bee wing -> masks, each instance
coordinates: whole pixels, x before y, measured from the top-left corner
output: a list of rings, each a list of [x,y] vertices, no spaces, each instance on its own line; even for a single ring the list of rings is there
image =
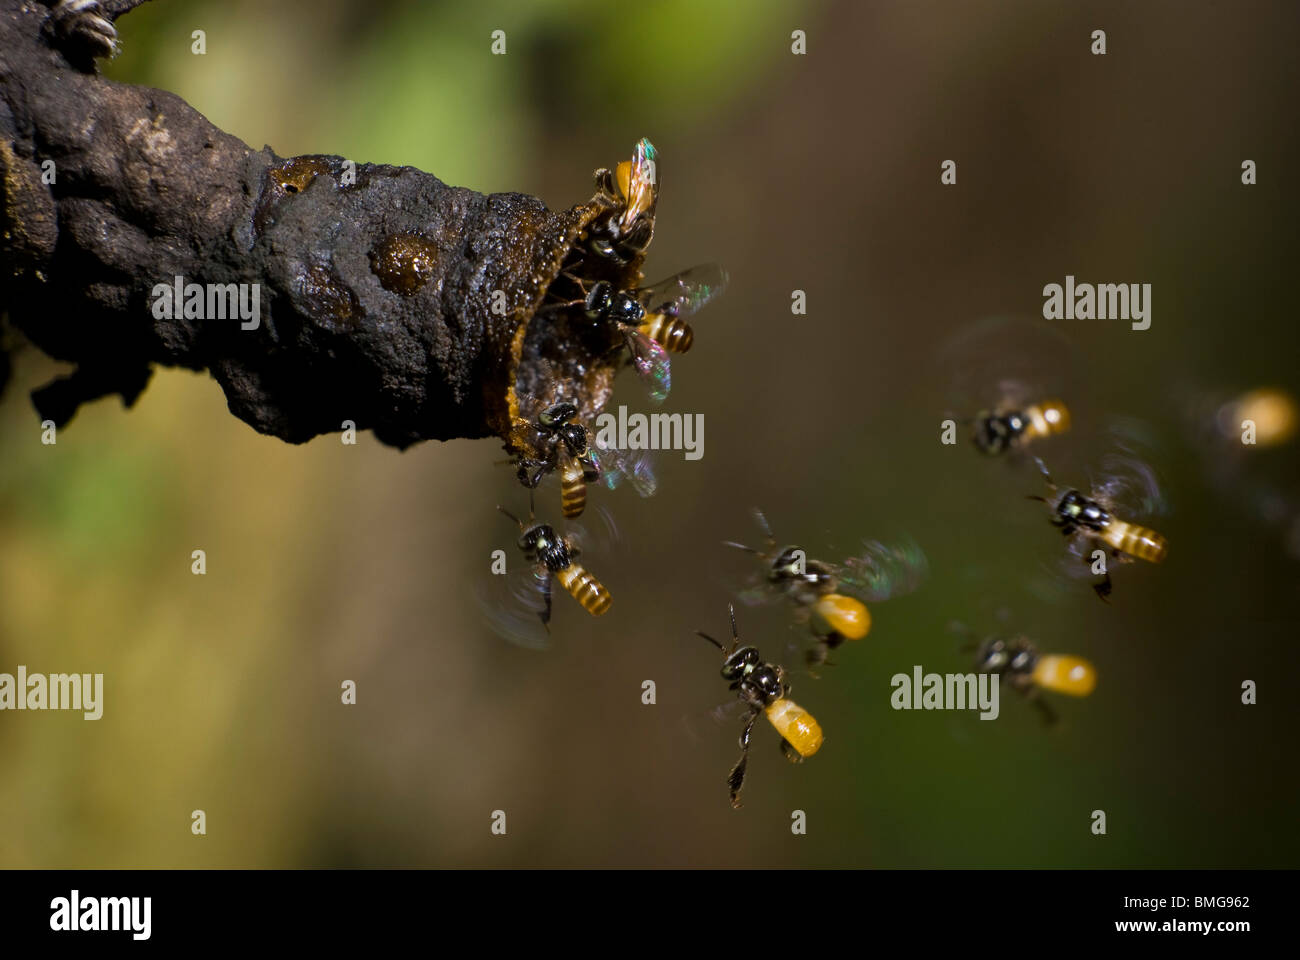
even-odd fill
[[[928,559],[919,546],[908,537],[888,545],[877,541],[864,541],[864,549],[862,553],[845,561],[835,569],[842,588],[847,592],[867,602],[877,602],[914,592],[928,575]]]
[[[624,332],[634,366],[646,387],[651,401],[658,404],[665,400],[671,390],[671,365],[668,353],[661,345],[635,329],[626,328]]]
[[[654,215],[659,190],[658,159],[656,150],[647,138],[642,138],[635,146],[629,173],[629,181],[625,208],[619,224],[620,230],[626,233],[640,217]]]
[[[651,451],[625,451],[618,448],[596,444],[589,448],[589,457],[600,474],[600,479],[610,490],[617,489],[625,480],[642,497],[652,496],[657,490],[657,479],[653,469]]]
[[[737,734],[743,718],[751,708],[742,700],[735,698],[710,708],[685,714],[682,718],[683,729],[688,737],[695,742],[711,741],[722,734],[719,733],[734,724]]]
[[[1079,394],[1081,386],[1075,347],[1058,328],[1041,321],[1004,318],[987,318],[967,325],[946,340],[939,350],[938,369],[945,385],[946,401],[951,411],[971,418],[983,410],[1020,408],[1029,403],[1056,397],[1068,403]]]
[[[1109,554],[1109,549],[1105,544],[1090,537],[1080,536],[1071,536],[1059,565],[1061,570],[1071,579],[1083,579],[1094,578],[1091,568],[1092,564],[1092,553],[1098,549]]]
[[[584,513],[584,522],[570,520],[566,523],[564,536],[574,546],[584,553],[594,551],[600,553],[609,553],[621,546],[622,538],[612,514],[605,505],[599,504]]]
[[[682,318],[691,316],[724,291],[729,279],[725,270],[717,264],[710,263],[694,267],[654,284],[636,291],[636,298],[648,315],[659,314]]]
[[[529,649],[542,650],[550,647],[550,634],[540,618],[545,608],[543,581],[536,573],[534,568],[520,557],[514,561],[516,568],[503,575],[492,575],[477,587],[477,599],[485,622],[493,632],[512,644]]]
[[[1151,454],[1158,446],[1158,440],[1150,426],[1141,421],[1129,418],[1118,418],[1107,427],[1106,434],[1112,450],[1101,458],[1099,472],[1092,479],[1092,497],[1128,517],[1157,516],[1168,512],[1168,505],[1155,472],[1148,461]]]

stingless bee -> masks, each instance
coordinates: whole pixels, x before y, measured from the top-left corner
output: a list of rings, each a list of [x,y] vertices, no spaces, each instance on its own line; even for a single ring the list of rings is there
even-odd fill
[[[669,353],[685,353],[693,345],[694,332],[686,319],[724,291],[728,279],[725,271],[717,264],[706,264],[689,269],[653,285],[629,291],[619,290],[607,281],[599,281],[592,286],[582,301],[571,301],[559,306],[580,306],[588,320],[598,324],[612,324],[623,337],[634,365],[645,383],[654,402],[663,402],[671,387]]]
[[[525,524],[504,508],[499,506],[499,510],[518,525],[520,534],[517,544],[527,560],[534,564],[534,575],[539,582],[543,601],[539,616],[543,625],[548,625],[551,615],[551,580],[557,578],[562,587],[592,616],[600,616],[608,612],[612,603],[612,596],[596,577],[586,570],[576,559],[582,554],[575,542],[557,533],[549,524],[537,522],[531,515],[529,523]]]
[[[1014,689],[1035,704],[1048,724],[1056,723],[1057,717],[1051,706],[1038,695],[1044,690],[1076,697],[1086,697],[1094,690],[1097,678],[1095,669],[1089,661],[1073,655],[1053,654],[1040,654],[1026,637],[1016,636],[1010,638],[990,637],[978,645],[976,659],[976,672],[997,674]]]
[[[606,169],[597,172],[597,185],[620,206],[621,212],[608,218],[592,230],[587,239],[587,248],[596,255],[622,265],[644,254],[652,238],[659,187],[657,151],[648,139],[642,138],[635,146],[632,160],[620,162],[613,173]]]
[[[598,479],[599,473],[591,455],[586,427],[574,420],[578,414],[577,405],[566,401],[560,401],[543,410],[531,427],[541,439],[533,448],[541,448],[541,457],[520,456],[517,461],[517,476],[521,483],[531,490],[536,489],[545,475],[559,468],[561,480],[561,497],[563,514],[567,519],[581,516],[586,504],[586,484]]]
[[[1122,519],[1116,512],[1116,503],[1135,481],[1153,503],[1158,497],[1158,489],[1150,468],[1133,459],[1112,457],[1105,462],[1111,466],[1128,468],[1129,476],[1112,475],[1085,495],[1077,489],[1067,489],[1061,494],[1042,460],[1034,457],[1049,489],[1050,497],[1031,495],[1027,498],[1046,503],[1051,510],[1051,521],[1069,540],[1069,552],[1091,570],[1093,561],[1086,548],[1093,543],[1100,543],[1109,548],[1111,558],[1128,563],[1135,557],[1155,564],[1164,561],[1168,548],[1166,539],[1156,531]],[[1093,588],[1104,601],[1112,591],[1111,573],[1107,566],[1101,582],[1093,584]]]
[[[952,418],[970,427],[971,440],[978,449],[990,456],[1004,455],[1051,436],[1063,434],[1071,429],[1071,412],[1060,396],[1076,397],[1087,392],[1078,374],[1075,349],[1059,330],[1043,322],[1009,318],[989,318],[965,325],[939,349],[938,365],[946,385],[948,410],[965,412]]]
[[[723,544],[756,555],[763,564],[762,583],[742,594],[742,599],[753,604],[778,595],[790,598],[802,616],[807,616],[816,644],[805,653],[808,666],[813,667],[826,663],[830,652],[847,640],[862,639],[871,629],[871,615],[866,605],[910,592],[918,587],[929,569],[925,556],[915,544],[909,542],[899,546],[887,546],[873,540],[865,543],[865,552],[838,565],[811,559],[797,546],[778,547],[763,512],[752,511],[766,541],[765,551],[727,540]]]
[[[784,670],[779,665],[763,662],[758,650],[751,646],[738,647],[739,643],[734,606],[729,605],[732,640],[729,648],[702,631],[696,633],[723,651],[724,657],[721,676],[729,682],[729,687],[749,709],[739,740],[743,752],[727,778],[732,808],[741,807],[739,796],[745,778],[751,733],[757,717],[763,713],[781,738],[782,753],[793,762],[800,762],[818,752],[824,740],[822,730],[813,716],[789,698],[790,687],[785,681]]]
[[[1286,390],[1274,387],[1264,387],[1248,391],[1222,404],[1217,411],[1215,422],[1219,433],[1235,447],[1244,449],[1241,437],[1248,422],[1253,429],[1253,446],[1263,448],[1281,445],[1291,440],[1300,424],[1300,405]]]
[[[1014,448],[1020,448],[1037,438],[1045,438],[1067,432],[1071,421],[1069,410],[1063,402],[1054,399],[1033,403],[1016,403],[1009,401],[990,410],[981,411],[974,419],[973,441],[980,450],[989,455],[998,455]]]

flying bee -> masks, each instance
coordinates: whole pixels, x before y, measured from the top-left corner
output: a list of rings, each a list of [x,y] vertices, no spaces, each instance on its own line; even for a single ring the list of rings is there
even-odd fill
[[[706,264],[689,269],[651,286],[628,291],[619,290],[607,281],[595,282],[582,301],[572,301],[561,306],[581,306],[586,317],[596,324],[613,324],[622,335],[634,365],[647,386],[652,400],[658,404],[666,398],[671,386],[669,352],[684,353],[690,349],[694,338],[693,330],[686,320],[723,291],[727,282],[727,273],[717,264]]]
[[[574,420],[578,414],[577,405],[561,400],[539,413],[537,420],[529,425],[540,439],[532,448],[541,448],[541,455],[536,457],[518,456],[517,475],[520,482],[531,490],[536,489],[545,475],[559,468],[561,480],[561,497],[563,514],[567,519],[581,516],[586,504],[588,483],[598,479],[599,473],[591,457],[586,427]]]
[[[758,649],[751,646],[738,647],[739,643],[734,606],[729,605],[732,640],[729,648],[702,631],[697,634],[721,649],[724,655],[721,677],[729,682],[729,687],[749,709],[739,740],[743,752],[727,778],[732,808],[741,807],[739,796],[745,778],[751,732],[759,713],[763,714],[782,738],[781,749],[786,758],[797,763],[814,754],[820,749],[824,739],[821,728],[813,716],[789,698],[790,686],[786,683],[783,667],[762,661]]]
[[[533,573],[540,585],[543,606],[539,613],[542,624],[548,626],[551,615],[551,582],[553,578],[592,616],[600,616],[608,612],[612,603],[612,596],[596,577],[586,570],[576,559],[582,554],[576,543],[558,533],[548,524],[536,522],[531,516],[529,523],[525,524],[502,507],[497,508],[519,526],[520,534],[517,544],[526,559],[534,565]]]
[[[1052,399],[1036,403],[1002,405],[979,413],[974,419],[973,441],[980,450],[989,455],[998,455],[1014,448],[1020,448],[1037,438],[1045,438],[1067,432],[1070,427],[1071,417],[1068,409],[1062,401]]]
[[[659,187],[657,151],[648,139],[643,138],[635,145],[632,160],[620,162],[613,173],[606,169],[597,172],[597,184],[617,205],[619,210],[593,228],[587,238],[587,248],[598,256],[623,265],[644,254],[652,238]]]
[[[1009,639],[990,637],[977,646],[976,672],[997,674],[1015,690],[1033,702],[1050,725],[1058,719],[1049,704],[1038,695],[1043,690],[1076,697],[1087,697],[1096,686],[1096,670],[1090,662],[1074,655],[1052,654],[1039,654],[1029,640],[1019,635]]]
[[[1215,417],[1216,427],[1223,438],[1238,447],[1254,446],[1260,448],[1279,446],[1291,440],[1300,424],[1300,407],[1293,396],[1281,388],[1264,387],[1251,390],[1236,397],[1220,406]],[[1252,444],[1245,444],[1242,437],[1251,433]]]
[[[929,570],[925,554],[912,542],[892,547],[875,541],[865,541],[863,553],[838,565],[812,559],[798,546],[779,546],[763,513],[755,508],[754,515],[766,541],[765,551],[728,540],[723,544],[758,556],[763,566],[760,583],[740,596],[751,604],[775,597],[788,597],[795,605],[800,617],[806,617],[817,643],[805,653],[807,665],[814,668],[826,662],[831,651],[847,640],[859,640],[869,632],[872,620],[867,605],[916,590]]]
[[[964,411],[965,415],[952,414],[954,419],[969,426],[974,445],[988,456],[1004,455],[1051,436],[1063,434],[1071,428],[1071,411],[1059,397],[1086,394],[1077,372],[1076,351],[1059,330],[1039,321],[992,318],[966,325],[939,349],[938,366],[945,383],[949,411]]]
[[[1076,489],[1067,489],[1061,493],[1042,460],[1034,458],[1049,489],[1049,498],[1030,494],[1029,498],[1045,503],[1051,510],[1051,521],[1069,541],[1069,552],[1091,572],[1093,563],[1088,546],[1097,542],[1109,548],[1111,557],[1122,562],[1131,562],[1134,557],[1152,563],[1162,563],[1167,553],[1167,540],[1152,529],[1122,519],[1116,512],[1116,503],[1124,493],[1131,490],[1134,483],[1147,495],[1149,505],[1158,501],[1158,488],[1150,468],[1136,460],[1120,457],[1108,457],[1104,464],[1114,469],[1125,468],[1129,475],[1114,474],[1099,484],[1095,484],[1087,496]],[[1113,587],[1109,568],[1105,567],[1102,581],[1092,586],[1102,600],[1108,599]]]

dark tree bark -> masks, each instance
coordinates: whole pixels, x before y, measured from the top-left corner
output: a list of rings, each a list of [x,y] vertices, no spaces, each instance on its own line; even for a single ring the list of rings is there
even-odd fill
[[[170,92],[113,83],[96,73],[93,58],[112,42],[104,25],[144,0],[102,0],[94,24],[70,20],[54,1],[0,0],[0,304],[12,325],[49,356],[77,365],[73,373],[33,392],[40,417],[66,424],[83,402],[116,393],[129,406],[145,388],[154,364],[209,370],[224,391],[231,412],[261,431],[294,443],[341,428],[346,419],[396,447],[432,438],[500,436],[511,449],[519,397],[544,394],[574,399],[590,419],[604,406],[616,366],[608,339],[572,332],[560,314],[534,317],[560,271],[577,265],[585,283],[605,278],[627,289],[639,281],[641,256],[628,263],[594,262],[575,254],[575,244],[620,209],[618,194],[600,188],[591,201],[559,213],[523,194],[480,195],[409,167],[354,164],[336,155],[281,159],[268,146],[258,151],[220,130]],[[260,317],[252,330],[237,315],[213,316],[208,307],[227,302],[228,284],[257,286]],[[178,279],[201,289],[204,317],[164,310]]]

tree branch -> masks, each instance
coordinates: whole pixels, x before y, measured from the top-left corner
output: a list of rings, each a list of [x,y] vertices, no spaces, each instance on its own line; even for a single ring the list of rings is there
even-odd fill
[[[592,230],[606,230],[626,206],[607,171],[598,171],[594,198],[561,213],[522,193],[484,195],[451,186],[414,168],[356,164],[336,156],[280,158],[268,147],[257,151],[215,127],[182,100],[168,92],[114,83],[95,73],[92,56],[103,53],[103,26],[79,24],[68,17],[116,17],[144,0],[103,0],[98,4],[0,0],[0,303],[12,324],[49,356],[77,365],[74,373],[32,393],[40,417],[63,425],[88,400],[117,393],[129,407],[145,387],[154,364],[209,370],[224,390],[231,412],[262,432],[296,443],[340,428],[346,419],[398,448],[429,438],[498,436],[519,453],[519,399],[564,396],[590,420],[605,406],[621,356],[607,336],[594,336],[558,307],[532,322],[560,272],[580,274],[580,286],[605,278],[624,290],[638,285],[644,249],[623,260],[585,256],[580,243]],[[231,290],[259,308],[256,328],[234,314]]]

